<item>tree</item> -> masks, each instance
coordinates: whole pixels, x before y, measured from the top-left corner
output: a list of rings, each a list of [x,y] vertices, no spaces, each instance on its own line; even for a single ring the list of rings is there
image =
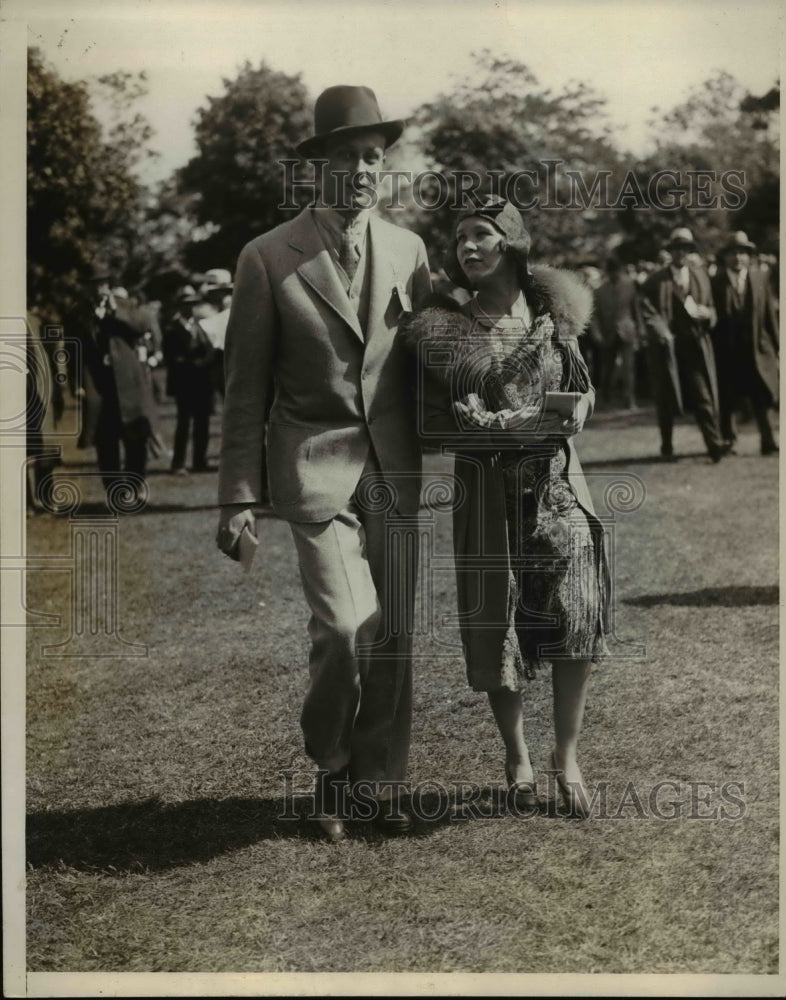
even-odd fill
[[[280,207],[291,190],[279,161],[295,158],[294,148],[311,130],[311,104],[299,74],[294,77],[272,70],[263,63],[255,69],[246,61],[235,80],[224,79],[224,93],[217,97],[208,97],[206,106],[198,109],[195,127],[198,154],[178,173],[177,186],[180,193],[196,195],[196,219],[205,228],[206,238],[190,242],[186,252],[187,263],[194,269],[221,266],[232,268],[244,243],[290,216],[293,210]]]
[[[689,226],[703,251],[715,251],[734,230],[743,229],[760,247],[777,241],[779,218],[779,140],[778,129],[779,87],[775,87],[760,98],[750,94],[727,72],[719,72],[689,93],[687,99],[666,113],[654,108],[658,116],[651,124],[657,129],[655,150],[638,164],[636,172],[642,185],[658,170],[669,170],[679,175],[682,194],[678,207],[643,213],[630,210],[620,216],[628,235],[628,242],[648,257],[665,242],[669,230],[677,226]]]
[[[526,214],[532,228],[534,256],[572,264],[603,253],[608,239],[616,225],[613,213],[592,206],[596,203],[583,197],[581,184],[589,191],[599,171],[608,171],[611,189],[623,166],[604,120],[604,101],[583,83],[570,84],[557,94],[540,86],[536,77],[524,64],[512,59],[499,59],[487,51],[473,56],[482,82],[460,82],[453,91],[419,107],[413,119],[421,134],[421,146],[429,167],[447,179],[448,205],[456,205],[455,193],[470,186],[470,172],[482,176],[479,192],[498,191],[515,197],[522,206],[534,201],[536,206]],[[455,223],[455,208],[431,212],[410,210],[411,221],[429,243],[436,260],[444,251]],[[437,203],[437,187],[445,182],[434,180],[431,192],[421,189],[421,202]]]
[[[61,79],[35,48],[28,52],[28,123],[27,206],[28,302],[45,320],[62,321],[85,312],[89,303],[91,273],[97,267],[110,267],[121,281],[130,253],[128,242],[141,206],[143,188],[133,171],[150,133],[143,119],[124,120],[120,110],[137,95],[145,80],[135,80],[131,74],[114,74],[98,84],[116,102],[119,118],[107,137],[92,109],[90,87],[86,81],[68,82]]]

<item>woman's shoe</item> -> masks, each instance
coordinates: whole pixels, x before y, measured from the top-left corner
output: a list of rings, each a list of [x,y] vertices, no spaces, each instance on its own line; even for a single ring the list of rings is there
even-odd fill
[[[557,768],[553,751],[551,757],[551,766],[555,774],[558,788],[565,808],[570,816],[585,819],[589,817],[589,797],[586,789],[582,782],[566,782],[563,771]]]
[[[508,789],[508,797],[512,802],[516,809],[527,809],[529,810],[538,809],[539,803],[536,790],[536,786],[534,782],[516,782],[513,778],[508,764],[506,762],[505,767],[505,773]]]

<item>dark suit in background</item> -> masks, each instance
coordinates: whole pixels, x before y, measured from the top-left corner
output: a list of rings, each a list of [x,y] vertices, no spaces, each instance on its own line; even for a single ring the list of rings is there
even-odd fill
[[[648,358],[661,437],[661,452],[664,457],[673,455],[672,438],[674,419],[681,412],[682,404],[693,413],[709,454],[715,460],[724,454],[724,441],[719,429],[717,379],[710,333],[714,314],[709,318],[696,319],[689,314],[688,295],[696,305],[712,310],[712,296],[708,274],[692,265],[687,267],[688,288],[678,288],[670,266],[663,268],[646,281],[642,289],[642,314],[648,333]]]
[[[717,323],[712,332],[718,375],[720,406],[720,425],[723,436],[732,443],[736,440],[735,413],[744,397],[750,400],[759,431],[762,454],[769,454],[776,450],[770,409],[777,404],[779,395],[779,344],[777,307],[765,276],[758,268],[747,268],[741,278],[721,267],[711,283],[717,315]]]
[[[149,375],[139,355],[147,334],[157,329],[157,322],[150,312],[128,300],[110,296],[99,308],[94,336],[84,341],[84,364],[100,401],[98,407],[93,436],[100,472],[106,489],[121,478],[121,443],[124,451],[123,471],[145,478],[148,439],[158,417]]]
[[[172,472],[184,471],[189,437],[193,424],[192,470],[197,471],[207,470],[207,453],[209,438],[209,425],[213,402],[213,375],[212,366],[214,351],[208,338],[196,319],[188,314],[191,310],[185,309],[173,317],[164,332],[164,356],[167,367],[167,393],[175,399],[177,413],[172,464]]]

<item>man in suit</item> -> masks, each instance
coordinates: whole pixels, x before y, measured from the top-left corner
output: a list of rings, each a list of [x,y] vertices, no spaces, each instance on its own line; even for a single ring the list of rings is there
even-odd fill
[[[667,461],[674,461],[672,437],[675,416],[682,411],[682,399],[693,413],[711,459],[717,463],[730,450],[720,434],[716,372],[710,332],[715,320],[709,277],[703,269],[688,261],[688,255],[696,246],[688,228],[677,228],[672,232],[668,246],[671,262],[651,276],[642,287],[642,315],[647,333],[648,358],[661,437],[661,457]]]
[[[177,295],[177,311],[165,328],[163,341],[165,362],[167,366],[167,393],[175,399],[177,414],[171,472],[177,475],[188,475],[185,465],[189,436],[193,424],[192,472],[211,471],[207,459],[210,417],[213,404],[213,389],[212,364],[214,351],[208,337],[193,314],[196,306],[203,300],[191,285],[185,285]]]
[[[297,148],[304,157],[325,159],[317,202],[293,219],[248,243],[239,257],[225,347],[226,390],[219,478],[219,548],[237,558],[242,531],[254,532],[253,506],[262,500],[263,437],[267,423],[267,459],[270,499],[275,513],[290,522],[310,614],[310,682],[300,718],[307,752],[319,768],[314,799],[318,826],[331,841],[345,836],[338,796],[349,781],[386,833],[407,833],[413,824],[399,797],[407,772],[411,716],[411,621],[417,565],[416,526],[420,487],[420,453],[407,365],[396,328],[403,313],[422,303],[431,291],[425,247],[418,237],[369,213],[386,150],[401,134],[404,122],[383,120],[373,92],[364,87],[336,86],[322,92],[315,105],[315,134]]]
[[[96,325],[93,336],[87,338],[83,345],[83,363],[98,399],[98,405],[93,434],[99,468],[106,491],[121,482],[144,500],[147,496],[147,486],[143,482],[146,471],[148,440],[157,417],[150,378],[145,370],[142,354],[148,335],[160,336],[156,319],[149,310],[139,307],[127,297],[113,293],[107,275],[97,275],[95,281],[97,302],[95,308]],[[124,449],[123,474],[120,469],[120,444]]]
[[[757,267],[751,267],[751,255],[757,251],[744,232],[738,230],[721,252],[722,266],[711,281],[718,322],[712,332],[718,375],[720,406],[720,430],[733,449],[736,439],[735,411],[743,397],[749,398],[759,430],[761,455],[769,455],[778,453],[771,418],[771,409],[778,401],[779,381],[779,344],[777,307],[765,276]]]
[[[595,290],[595,316],[602,339],[602,363],[599,389],[604,403],[609,404],[612,400],[618,357],[620,361],[623,401],[625,406],[631,410],[636,408],[635,379],[635,362],[641,324],[636,285],[617,258],[611,256],[606,264],[607,280]]]

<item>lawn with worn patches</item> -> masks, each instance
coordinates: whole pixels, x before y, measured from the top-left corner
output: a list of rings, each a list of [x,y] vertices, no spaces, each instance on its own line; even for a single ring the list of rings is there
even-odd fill
[[[616,636],[609,659],[594,668],[581,748],[585,779],[606,796],[588,821],[566,819],[552,804],[534,818],[511,815],[500,798],[504,756],[485,697],[468,690],[454,624],[454,582],[442,562],[432,576],[433,605],[416,634],[416,688],[411,777],[424,813],[414,836],[393,841],[357,826],[348,841],[334,847],[315,839],[301,819],[286,819],[282,769],[293,769],[296,791],[307,790],[311,767],[303,752],[298,716],[307,678],[306,613],[288,526],[270,515],[260,519],[258,560],[249,576],[215,550],[215,474],[175,478],[153,465],[149,508],[118,520],[119,635],[146,648],[145,655],[105,658],[42,656],[41,647],[67,639],[72,617],[69,576],[44,565],[28,574],[28,609],[62,617],[61,626],[28,629],[28,968],[37,971],[319,971],[775,973],[778,961],[778,462],[759,457],[755,431],[744,425],[738,455],[712,466],[688,420],[674,434],[679,463],[653,463],[658,443],[652,413],[633,417],[600,413],[577,442],[600,514],[611,489],[642,491],[614,516]],[[550,678],[541,675],[525,691],[527,736],[544,793],[552,735]],[[70,520],[45,514],[29,521],[29,555],[69,556]],[[436,554],[450,555],[450,515],[437,510],[423,528]],[[58,476],[81,470],[92,456],[68,450]],[[450,463],[427,455],[428,475],[438,478]]]

